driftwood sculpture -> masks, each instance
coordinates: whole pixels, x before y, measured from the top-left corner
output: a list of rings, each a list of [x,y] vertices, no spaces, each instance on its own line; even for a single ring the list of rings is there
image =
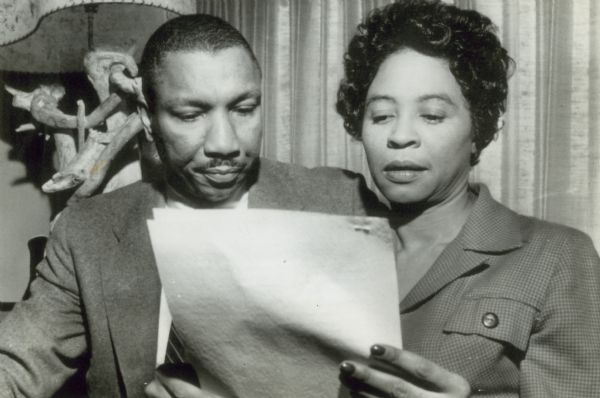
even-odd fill
[[[58,108],[59,102],[65,94],[64,88],[58,85],[42,86],[29,93],[6,87],[7,91],[13,95],[13,106],[30,112],[35,122],[17,127],[16,132],[36,130],[36,124],[44,126],[55,141],[58,160],[58,171],[42,187],[43,191],[49,193],[78,187],[74,194],[74,199],[90,196],[95,193],[104,180],[112,160],[142,128],[141,121],[136,111],[136,102],[144,101],[141,92],[141,81],[137,76],[137,66],[130,54],[110,51],[92,51],[85,56],[84,65],[88,78],[94,87],[102,103],[87,116],[84,101],[77,101],[77,115],[67,115]],[[106,131],[100,131],[97,127],[103,123],[106,127]]]

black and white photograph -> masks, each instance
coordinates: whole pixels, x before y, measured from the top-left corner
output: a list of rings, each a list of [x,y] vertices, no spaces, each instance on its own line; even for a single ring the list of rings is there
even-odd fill
[[[0,0],[0,398],[591,398],[600,396],[600,5],[596,0]]]

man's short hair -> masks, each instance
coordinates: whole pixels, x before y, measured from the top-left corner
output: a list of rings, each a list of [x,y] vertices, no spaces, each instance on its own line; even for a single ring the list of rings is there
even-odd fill
[[[226,21],[214,16],[203,14],[192,14],[177,17],[160,26],[150,37],[143,51],[140,66],[140,73],[144,95],[149,107],[152,109],[154,100],[154,92],[153,87],[155,83],[156,71],[167,52],[183,51],[181,52],[202,51],[214,53],[220,50],[235,47],[241,47],[246,49],[260,73],[260,66],[250,46],[240,32]]]

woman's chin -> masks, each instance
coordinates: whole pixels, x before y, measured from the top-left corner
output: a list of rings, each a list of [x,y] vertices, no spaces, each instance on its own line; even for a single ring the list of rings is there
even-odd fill
[[[388,201],[392,207],[399,207],[420,204],[426,201],[430,194],[430,193],[420,187],[404,185],[399,186],[385,187],[380,187],[381,192]]]

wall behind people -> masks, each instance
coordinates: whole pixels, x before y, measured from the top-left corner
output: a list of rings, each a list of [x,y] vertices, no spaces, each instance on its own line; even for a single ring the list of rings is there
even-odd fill
[[[510,83],[509,104],[505,127],[491,151],[485,153],[480,166],[475,172],[475,178],[489,182],[496,197],[509,206],[522,212],[579,228],[591,235],[598,249],[600,245],[600,140],[600,5],[594,0],[566,2],[540,2],[525,0],[507,2],[498,0],[470,1],[472,7],[490,16],[499,26],[506,46],[517,62],[518,69]]]
[[[484,151],[480,165],[474,169],[472,180],[487,183],[494,196],[510,207],[522,213],[573,226],[589,233],[600,249],[600,126],[600,72],[599,61],[600,37],[600,6],[593,0],[539,2],[535,0],[454,0],[459,7],[475,9],[487,15],[497,24],[504,43],[517,63],[518,69],[510,83],[509,103],[504,127],[497,140]],[[358,23],[370,9],[392,2],[389,0],[330,0],[310,1],[276,0],[198,0],[198,11],[223,17],[241,30],[255,49],[264,70],[265,94],[265,137],[263,151],[265,156],[310,166],[325,165],[344,167],[368,173],[360,145],[354,145],[344,132],[341,119],[335,111],[336,90],[342,75],[342,57],[347,41]]]
[[[99,103],[89,82],[83,73],[56,74],[33,74],[10,72],[2,72],[0,77],[0,302],[18,301],[25,290],[30,274],[30,252],[27,241],[37,236],[48,236],[50,219],[63,209],[70,192],[57,193],[49,195],[42,192],[40,187],[54,174],[53,161],[53,140],[45,137],[43,128],[37,125],[37,130],[17,133],[15,130],[18,126],[32,121],[30,114],[26,111],[12,107],[12,96],[2,88],[6,85],[30,92],[42,84],[58,83],[66,87],[67,93],[60,103],[61,109],[70,114],[76,114],[76,99],[82,99],[93,108]]]
[[[45,141],[43,136],[35,134],[16,134],[11,123],[20,111],[13,111],[10,105],[11,97],[2,89],[0,93],[0,303],[17,301],[21,298],[29,278],[29,252],[27,244],[28,240],[39,235],[47,235],[51,211],[49,197],[41,192],[37,185],[37,181],[43,166]],[[0,74],[0,87],[4,87],[5,81],[4,76]]]

